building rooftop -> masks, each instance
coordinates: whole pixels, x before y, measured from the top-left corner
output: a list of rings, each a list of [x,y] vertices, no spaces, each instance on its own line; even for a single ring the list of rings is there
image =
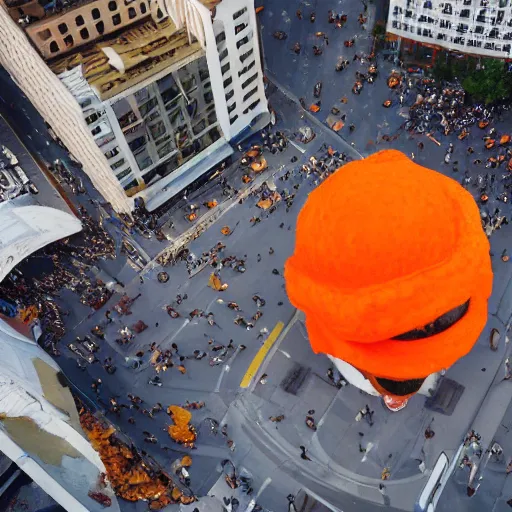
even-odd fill
[[[168,19],[157,24],[152,19],[125,32],[120,36],[99,42],[93,46],[73,54],[58,59],[49,66],[57,75],[81,64],[85,80],[98,92],[102,101],[111,98],[165,69],[167,74],[170,68],[178,69],[188,62],[204,54],[198,42],[190,43],[185,29],[178,30],[172,20]]]

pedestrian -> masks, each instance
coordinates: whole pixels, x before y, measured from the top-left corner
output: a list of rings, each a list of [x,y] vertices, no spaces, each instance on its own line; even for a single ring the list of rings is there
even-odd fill
[[[105,312],[105,316],[106,318],[108,323],[111,323],[113,321],[111,317],[111,312],[112,311],[108,310]]]
[[[91,384],[91,388],[98,394],[100,393],[100,389],[102,384],[102,380],[99,378],[98,378]]]
[[[300,455],[303,460],[307,461],[311,461],[311,460],[307,455],[306,453],[307,451],[304,445],[299,446],[299,447],[301,451],[301,455]]]
[[[318,430],[317,429],[314,418],[311,416],[306,416],[305,422],[308,427],[309,428],[314,431]]]
[[[157,374],[155,377],[149,379],[148,382],[149,384],[160,387],[162,386],[162,383],[160,378]]]
[[[142,275],[140,275],[139,278],[140,284],[144,284],[144,279]]]
[[[435,432],[433,430],[430,425],[426,428],[426,429],[424,433],[425,439],[431,439],[435,436]]]

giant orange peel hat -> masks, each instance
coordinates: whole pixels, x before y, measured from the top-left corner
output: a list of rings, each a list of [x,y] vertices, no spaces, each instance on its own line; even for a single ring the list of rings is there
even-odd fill
[[[479,210],[471,194],[452,179],[415,163],[397,150],[385,150],[359,161],[351,162],[336,172],[311,193],[298,217],[295,250],[284,266],[288,296],[293,305],[305,313],[307,330],[313,350],[344,360],[360,370],[386,379],[403,380],[422,378],[450,366],[471,350],[487,321],[487,303],[492,287],[492,273],[488,241],[482,229]],[[469,309],[465,315],[445,331],[430,337],[412,341],[399,341],[392,338],[427,324],[469,300]]]

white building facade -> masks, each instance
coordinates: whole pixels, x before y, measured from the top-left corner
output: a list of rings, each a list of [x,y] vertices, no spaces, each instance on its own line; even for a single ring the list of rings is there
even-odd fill
[[[512,0],[391,0],[390,5],[387,26],[387,31],[401,37],[454,51],[487,57],[504,58],[512,58]]]
[[[0,2],[0,61],[84,169],[100,193],[118,212],[130,212],[135,197],[142,197],[151,212],[234,153],[231,144],[268,124],[270,118],[264,88],[254,0],[95,0],[58,13],[37,10],[33,0],[10,7]],[[35,13],[35,19],[22,29],[16,22],[16,16],[23,16],[27,12]]]

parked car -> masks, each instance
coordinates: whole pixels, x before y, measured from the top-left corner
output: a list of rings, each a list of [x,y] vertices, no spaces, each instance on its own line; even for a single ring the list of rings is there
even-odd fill
[[[77,336],[77,342],[81,342],[81,343],[89,353],[93,353],[97,352],[100,348],[100,346],[88,336],[85,336],[83,340],[81,340]]]
[[[68,343],[68,349],[81,358],[89,363],[93,363],[97,360],[93,354],[87,354],[80,348],[71,342],[69,345]]]

